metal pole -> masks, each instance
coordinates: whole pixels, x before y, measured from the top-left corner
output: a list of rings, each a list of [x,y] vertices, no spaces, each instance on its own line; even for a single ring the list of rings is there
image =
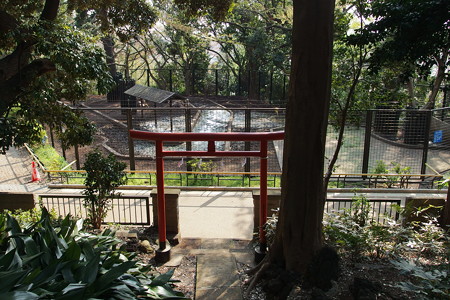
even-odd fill
[[[128,144],[129,152],[130,166],[130,170],[135,170],[135,159],[134,146],[134,142],[129,133],[128,136]],[[133,129],[132,116],[132,110],[130,109],[128,109],[127,114],[127,122],[128,132]]]
[[[429,137],[431,121],[431,116],[432,112],[433,111],[429,110],[425,112],[426,116],[425,126],[424,130],[423,153],[422,159],[421,174],[426,174],[426,166],[428,154],[429,146]],[[426,177],[422,176],[422,180],[426,179],[424,178]]]
[[[172,91],[173,91],[173,84],[172,75],[172,71],[170,68],[169,73],[169,90]]]
[[[370,151],[371,134],[372,128],[372,117],[373,111],[367,109],[366,116],[365,134],[364,149],[363,155],[362,172],[363,174],[367,174],[368,172],[369,159]],[[363,176],[363,180],[367,178],[367,176]]]
[[[215,69],[215,95],[218,96],[218,69]]]
[[[251,111],[250,109],[246,109],[245,112],[245,130],[246,132],[250,132],[251,130]],[[250,159],[248,156],[246,159],[245,170],[245,172],[250,172]],[[250,151],[251,146],[249,141],[246,141],[245,144],[245,151]]]

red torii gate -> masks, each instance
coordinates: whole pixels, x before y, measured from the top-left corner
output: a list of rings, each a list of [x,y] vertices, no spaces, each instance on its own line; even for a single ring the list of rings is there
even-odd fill
[[[268,141],[279,140],[284,139],[284,132],[251,133],[160,133],[131,130],[129,132],[131,138],[136,139],[154,141],[156,148],[156,163],[158,216],[158,226],[159,248],[156,252],[156,261],[164,262],[170,259],[170,247],[167,247],[166,228],[165,196],[164,191],[164,157],[249,157],[260,157],[260,186],[259,239],[259,249],[256,249],[256,255],[264,255],[267,247],[266,237],[263,225],[267,222],[267,167]],[[216,151],[215,141],[260,141],[260,147],[259,151]],[[163,146],[163,142],[172,142],[175,141],[180,142],[203,141],[208,141],[207,151],[164,151]]]

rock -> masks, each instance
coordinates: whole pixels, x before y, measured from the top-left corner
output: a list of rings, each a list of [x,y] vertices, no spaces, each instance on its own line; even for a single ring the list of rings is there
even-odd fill
[[[148,240],[143,240],[139,243],[138,250],[144,253],[152,253],[155,251]]]
[[[371,281],[367,279],[355,277],[352,285],[350,285],[350,290],[355,300],[372,300],[378,299],[378,295],[382,292],[382,287],[380,283]]]
[[[339,257],[336,251],[332,247],[325,246],[319,250],[317,254],[313,258],[311,264],[309,265],[305,274],[305,283],[308,288],[316,287],[324,291],[328,291],[332,286],[332,280],[337,281],[339,274]]]

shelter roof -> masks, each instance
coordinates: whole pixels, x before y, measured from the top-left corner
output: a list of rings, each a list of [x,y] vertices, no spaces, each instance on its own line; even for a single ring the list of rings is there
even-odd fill
[[[136,84],[124,92],[125,94],[133,96],[149,101],[157,103],[161,103],[167,100],[178,99],[184,100],[186,98],[176,93],[168,91],[150,87],[144,86]]]

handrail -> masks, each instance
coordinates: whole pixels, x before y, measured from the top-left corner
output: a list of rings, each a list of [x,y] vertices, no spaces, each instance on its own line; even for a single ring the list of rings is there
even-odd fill
[[[390,173],[386,174],[366,173],[334,173],[331,177],[338,177],[342,176],[353,177],[379,177],[383,176],[388,177],[396,177],[400,176],[411,177],[443,177],[443,175],[433,174],[402,174]],[[259,172],[232,172],[210,171],[204,171],[206,172],[198,171],[165,171],[165,173],[172,174],[194,174],[217,175],[259,175]],[[86,170],[44,170],[44,172],[49,173],[86,173]],[[156,174],[156,171],[150,170],[125,170],[124,172],[132,174],[134,173],[139,174]],[[279,172],[267,172],[268,175],[274,175],[279,176],[283,173]]]

